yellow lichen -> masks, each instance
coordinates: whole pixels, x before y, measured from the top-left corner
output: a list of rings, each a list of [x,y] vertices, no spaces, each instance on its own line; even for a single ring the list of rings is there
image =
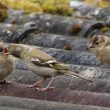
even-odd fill
[[[105,8],[105,7],[109,7],[110,6],[110,2],[107,0],[99,0],[101,1],[95,0],[85,0],[85,3],[92,6],[94,5],[95,6]]]
[[[109,27],[104,27],[100,29],[102,30],[100,31],[104,32],[108,32],[110,29]]]
[[[62,15],[67,16],[71,15],[73,13],[73,9],[69,6],[69,0],[44,0],[46,1],[42,1],[40,2],[42,9],[45,11],[43,12],[49,13]]]
[[[23,11],[27,13],[32,12],[42,12],[54,14],[69,16],[70,15],[73,13],[73,9],[69,6],[69,0],[0,0],[1,1],[2,1],[9,7],[14,9],[18,9],[25,10]]]
[[[25,10],[23,11],[27,13],[34,12],[42,12],[42,10],[38,3],[33,3],[29,0],[0,0],[0,1],[4,1],[2,2],[4,3],[9,7],[14,9],[18,9]]]

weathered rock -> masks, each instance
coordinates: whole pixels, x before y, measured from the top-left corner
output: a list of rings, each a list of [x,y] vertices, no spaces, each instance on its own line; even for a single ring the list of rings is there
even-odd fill
[[[110,94],[104,93],[97,93],[85,91],[72,91],[68,89],[56,89],[58,88],[49,91],[41,92],[38,91],[32,88],[26,88],[19,85],[8,85],[10,84],[3,86],[0,87],[0,95],[7,96],[13,96],[17,97],[28,98],[42,100],[54,101],[67,103],[78,104],[91,105],[105,107],[110,107]],[[2,106],[4,105],[10,107],[12,106],[16,108],[24,107],[25,109],[25,106],[28,110],[27,106],[29,107],[33,107],[33,106],[35,107],[34,103],[33,103],[31,99],[31,105],[30,103],[29,105],[30,100],[29,102],[26,102],[30,99],[27,99],[27,101],[18,101],[13,99],[12,101],[11,98],[3,98],[5,99],[0,98],[0,102],[2,101],[2,103],[0,103],[1,107]],[[25,103],[27,104],[24,104]]]
[[[3,40],[1,41],[6,41],[4,40],[9,38],[7,37],[9,37],[13,34],[11,33],[14,32],[21,27],[17,25],[8,24],[2,23],[0,23],[0,41]]]
[[[110,8],[108,7],[106,8],[102,8],[99,13],[98,12],[97,19],[105,20],[104,19],[108,16],[110,16],[110,12],[109,14]]]
[[[14,107],[16,107],[14,110],[23,110],[21,109],[26,110],[31,110],[29,109],[34,110],[44,110],[42,109],[49,110],[54,110],[52,109],[57,110],[80,110],[78,109],[85,110],[100,110],[98,109],[103,110],[110,110],[109,108],[94,106],[90,106],[75,104],[69,104],[57,102],[43,101],[31,99],[24,98],[12,97],[4,96],[0,96],[0,100],[1,98],[0,102],[2,106],[4,105],[9,107],[6,108],[9,108],[5,110],[12,110],[13,110],[13,106]],[[1,107],[2,108],[3,108],[2,110],[4,110],[4,109],[5,108],[7,107]],[[12,109],[10,109],[11,107]]]
[[[92,20],[90,21],[86,20],[86,21],[82,23],[81,28],[82,26],[81,30],[82,29],[78,34],[78,36],[82,36],[86,38],[88,38],[92,36],[94,34],[99,34],[99,33],[103,34],[104,33],[101,29],[105,27],[106,27],[106,23],[102,22],[103,21],[98,21]]]
[[[22,22],[23,16],[24,18],[24,14],[25,14],[23,10],[14,10],[16,9],[12,10],[14,9],[9,9],[8,12],[8,17],[5,21],[5,23],[16,24],[16,22]],[[17,25],[18,25],[18,24],[17,23]]]
[[[105,23],[101,21],[91,20],[76,19],[71,17],[65,17],[53,15],[45,14],[34,14],[34,17],[30,15],[25,16],[20,18],[20,16],[16,22],[16,24],[20,24],[18,25],[24,24],[25,26],[25,22],[27,24],[29,22],[34,21],[37,27],[39,27],[45,32],[57,34],[66,35],[79,35],[84,37],[88,37],[88,36],[92,31],[96,29],[100,30],[101,28],[105,26]],[[88,25],[85,25],[86,24]]]
[[[85,76],[97,78],[104,79],[109,79],[110,77],[110,67],[108,66],[107,68],[107,64],[105,67],[92,67],[88,66],[78,65],[69,64],[68,66],[75,71],[80,73],[80,74]]]
[[[90,16],[95,17],[92,15],[95,15],[95,11],[97,11],[98,14],[98,10],[100,10],[97,6],[97,8],[93,6],[81,5],[83,6],[79,6],[74,9],[78,10],[72,15],[75,16],[73,15],[77,16],[76,15],[86,16]],[[93,19],[93,18],[92,17],[92,19]]]
[[[77,37],[60,35],[54,34],[45,33],[41,33],[36,35],[35,34],[31,34],[24,38],[20,43],[26,44],[39,46],[51,48],[57,48],[64,49],[67,47],[65,46],[70,46],[72,50],[87,51],[87,49],[86,49],[89,42],[87,39]]]
[[[12,108],[6,107],[0,107],[1,110],[30,110],[28,109],[24,109],[16,108],[10,107]]]
[[[75,35],[79,36],[78,35],[82,37],[88,37],[90,33],[91,35],[92,31],[97,30],[95,29],[99,30],[104,27],[105,27],[105,23],[101,21],[91,20],[76,19],[71,17],[64,17],[58,16],[44,15],[40,14],[42,15],[36,15],[36,25],[46,32],[51,33],[65,35]],[[88,25],[85,25],[86,24]]]
[[[27,26],[20,25],[16,25],[10,24],[0,23],[0,40],[5,41],[3,42],[7,42],[10,43],[8,42],[13,43],[11,42],[16,43],[18,43],[24,39],[26,39],[28,34],[32,33],[36,33],[37,34],[43,31],[39,29],[41,28],[39,28],[37,27],[32,25],[32,26],[27,23]]]
[[[14,42],[12,43],[18,43],[24,39],[25,39],[25,37],[29,34],[33,32],[40,33],[41,31],[38,27],[34,26],[35,27],[31,26],[33,27],[26,27],[28,28],[24,27],[26,28],[21,28],[14,32],[12,32],[12,33],[9,37],[8,35],[8,39],[7,37],[4,41],[10,43]]]

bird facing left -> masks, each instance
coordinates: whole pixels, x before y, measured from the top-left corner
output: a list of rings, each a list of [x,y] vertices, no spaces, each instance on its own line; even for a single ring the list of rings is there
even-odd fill
[[[81,78],[90,82],[94,82],[91,79],[83,77],[80,75],[72,71],[68,68],[66,64],[58,62],[57,60],[48,54],[39,49],[30,47],[31,46],[20,44],[11,44],[7,45],[8,48],[10,53],[15,57],[17,57],[21,59],[25,62],[28,67],[28,69],[34,73],[35,74],[42,77],[43,79],[33,84],[28,86],[29,87],[36,87],[34,88],[38,87],[37,90],[41,91],[45,91],[52,88],[54,87],[50,87],[51,84],[56,76],[60,75],[64,75],[73,77],[75,76]],[[48,78],[51,78],[51,80],[47,86],[45,87],[39,87],[39,83],[40,84],[45,80]],[[1,45],[5,45],[7,44],[1,43],[0,44]]]

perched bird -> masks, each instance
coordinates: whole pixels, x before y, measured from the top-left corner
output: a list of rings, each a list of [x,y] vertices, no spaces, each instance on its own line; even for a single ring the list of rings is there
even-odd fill
[[[8,49],[1,46],[0,49],[0,84],[6,83],[7,81],[5,79],[7,76],[11,74],[14,68],[14,59],[13,58],[9,53]]]
[[[88,47],[89,51],[94,52],[92,53],[96,53],[95,54],[99,60],[103,61],[102,62],[107,64],[110,65],[110,38],[108,36],[102,35],[93,35],[90,41],[91,41],[91,43]]]
[[[78,74],[71,71],[69,69],[65,64],[57,62],[56,59],[44,52],[43,51],[36,48],[33,48],[29,46],[21,44],[10,44],[8,47],[11,54],[15,56],[16,57],[23,59],[27,65],[29,69],[30,70],[37,75],[41,76],[42,77],[44,78],[42,80],[37,82],[32,85],[28,86],[29,87],[38,87],[39,83],[40,84],[46,79],[50,77],[51,79],[51,80],[48,85],[44,88],[36,88],[40,91],[44,91],[51,88],[50,86],[53,81],[55,77],[55,76],[60,75],[64,75],[73,76],[71,77],[75,76],[86,80],[91,82],[93,81],[87,78],[85,78],[79,75]]]

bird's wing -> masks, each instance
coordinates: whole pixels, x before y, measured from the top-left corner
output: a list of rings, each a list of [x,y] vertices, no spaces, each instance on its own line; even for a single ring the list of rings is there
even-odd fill
[[[56,60],[50,60],[45,62],[41,62],[39,59],[35,58],[31,58],[31,62],[37,65],[42,66],[49,67],[53,68],[57,70],[67,70],[68,68],[65,64],[57,62]]]
[[[48,54],[42,51],[42,50],[37,49],[33,49],[27,52],[25,53],[27,53],[25,57],[28,56],[30,57],[30,61],[36,65],[39,66],[43,66],[53,68],[59,70],[63,70],[64,68],[64,70],[68,68],[65,64],[57,62],[55,58],[54,58]]]
[[[57,62],[53,57],[46,53],[41,50],[37,49],[30,49],[32,50],[28,51],[24,54],[24,57],[30,57],[30,61],[35,64],[41,66],[47,66],[51,67],[53,63],[57,63]]]
[[[33,59],[33,57],[29,60],[32,60],[30,61],[36,65],[49,67],[53,67],[53,64],[58,63],[54,60],[50,60],[45,62],[43,62],[37,58],[35,56]]]
[[[33,49],[30,51],[25,53],[27,53],[27,56],[29,56],[33,58],[35,58],[41,61],[42,62],[46,62],[51,60],[55,60],[53,57],[46,53],[41,50],[37,49]]]

